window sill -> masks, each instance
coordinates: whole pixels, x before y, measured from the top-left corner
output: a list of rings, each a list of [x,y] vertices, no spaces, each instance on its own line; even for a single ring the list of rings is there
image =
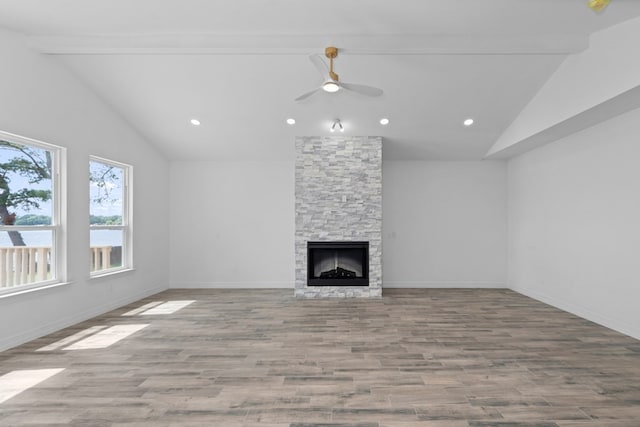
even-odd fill
[[[113,277],[125,274],[134,272],[136,269],[133,267],[129,268],[125,268],[114,270],[108,270],[104,272],[93,274],[89,277],[89,280],[100,279],[104,279]]]
[[[56,283],[35,284],[31,286],[26,287],[20,286],[15,289],[7,290],[3,290],[3,293],[0,293],[0,299],[8,298],[21,295],[39,291],[51,289],[68,285],[73,282],[54,282]]]

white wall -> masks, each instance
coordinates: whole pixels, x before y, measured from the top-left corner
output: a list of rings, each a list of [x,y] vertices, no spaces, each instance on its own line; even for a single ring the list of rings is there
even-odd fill
[[[171,162],[171,287],[267,288],[294,287],[295,276],[294,259],[294,162]]]
[[[483,162],[396,162],[384,162],[383,171],[383,287],[506,287],[506,163],[489,161]]]
[[[509,163],[509,286],[515,290],[585,318],[638,338],[640,334],[640,221],[640,110],[635,110],[513,159]]]
[[[53,58],[35,53],[26,48],[24,37],[0,29],[0,55],[3,59],[0,69],[0,130],[44,141],[67,148],[68,170],[68,285],[0,298],[0,350],[10,347],[94,316],[168,287],[168,163],[122,120]],[[97,279],[89,279],[88,186],[88,162],[91,154],[130,164],[134,166],[134,220],[135,224],[134,257],[135,271]]]
[[[294,235],[294,162],[171,162],[171,287],[211,287],[230,288],[293,287],[295,278]],[[383,287],[505,287],[506,278],[506,162],[385,162],[383,168]],[[185,212],[191,213],[191,217],[183,218]]]

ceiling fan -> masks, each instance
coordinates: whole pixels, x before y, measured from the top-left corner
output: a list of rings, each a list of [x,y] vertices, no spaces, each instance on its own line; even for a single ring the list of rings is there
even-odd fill
[[[309,57],[311,61],[323,76],[324,82],[321,86],[296,98],[295,101],[301,101],[321,90],[332,93],[342,89],[373,97],[382,95],[383,91],[381,89],[364,85],[347,83],[341,82],[338,75],[333,71],[333,60],[338,56],[338,48],[334,47],[327,47],[325,50],[325,55],[329,60],[329,68],[319,54],[314,54]]]
[[[597,12],[599,12],[603,10],[610,2],[610,0],[589,0],[588,2],[588,6],[593,10]]]

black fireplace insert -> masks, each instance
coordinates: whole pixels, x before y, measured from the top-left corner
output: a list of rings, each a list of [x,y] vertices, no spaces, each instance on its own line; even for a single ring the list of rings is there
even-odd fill
[[[369,286],[369,242],[322,241],[324,242],[307,242],[308,286]]]

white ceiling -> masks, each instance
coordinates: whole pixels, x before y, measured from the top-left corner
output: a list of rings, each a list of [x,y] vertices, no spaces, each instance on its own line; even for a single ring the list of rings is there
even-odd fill
[[[383,135],[385,159],[479,160],[565,58],[587,47],[589,34],[640,15],[640,0],[616,0],[600,15],[587,8],[585,0],[332,0],[314,1],[292,0],[55,0],[0,1],[0,26],[29,35],[31,46],[64,62],[72,71],[169,158],[189,160],[293,159],[293,138],[297,135],[327,135],[331,119],[341,118],[348,135]],[[322,79],[308,59],[310,53],[320,53],[330,44],[342,49],[334,65],[342,81],[381,87],[386,93],[377,99],[340,91],[334,95],[321,92],[298,104],[292,99],[320,84]],[[466,117],[473,117],[477,124],[467,129],[460,124]],[[392,122],[384,128],[377,121],[387,116]],[[201,127],[190,126],[189,118],[201,119]],[[289,116],[298,121],[293,127],[284,122]]]

